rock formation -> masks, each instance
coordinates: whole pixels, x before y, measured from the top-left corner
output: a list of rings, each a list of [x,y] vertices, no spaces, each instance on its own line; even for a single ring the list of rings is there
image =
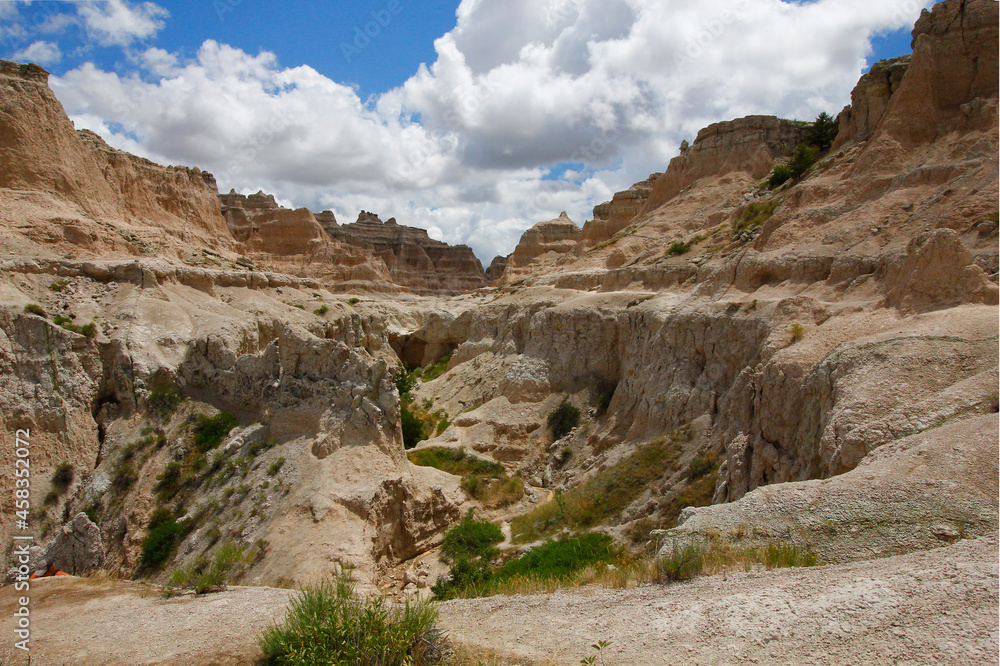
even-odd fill
[[[524,233],[514,251],[508,260],[508,268],[518,268],[526,266],[535,259],[549,253],[562,254],[573,251],[582,237],[582,230],[563,212],[558,218],[545,222],[540,222]]]
[[[887,108],[890,99],[896,92],[910,64],[911,56],[907,55],[878,62],[862,77],[852,93],[851,104],[842,111],[839,117],[839,131],[833,146],[834,151],[850,141],[867,139],[878,125]]]
[[[495,282],[500,279],[503,275],[508,263],[508,257],[504,256],[497,256],[492,261],[486,272],[486,277],[488,282]]]
[[[653,190],[654,184],[663,174],[658,173],[650,176],[647,180],[634,185],[626,191],[616,193],[611,201],[599,205],[594,208],[594,219],[585,223],[583,230],[583,239],[586,244],[593,245],[609,239],[630,224],[643,210],[646,202]]]

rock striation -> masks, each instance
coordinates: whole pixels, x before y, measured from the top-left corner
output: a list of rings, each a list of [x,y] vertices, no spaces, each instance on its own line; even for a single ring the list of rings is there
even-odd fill
[[[643,211],[646,202],[652,193],[655,183],[663,174],[657,173],[652,175],[646,180],[635,184],[627,190],[615,194],[612,201],[603,203],[593,208],[594,219],[585,223],[583,230],[583,242],[589,246],[609,239],[626,227]]]
[[[701,178],[709,176],[719,176],[738,171],[746,172],[756,179],[762,178],[769,173],[778,159],[789,156],[804,137],[805,129],[802,124],[770,116],[749,116],[741,119],[713,124],[698,132],[696,141],[671,161],[666,173],[657,179],[643,209],[644,213],[655,210]]]
[[[852,92],[851,104],[842,111],[839,117],[839,131],[833,146],[833,151],[853,140],[864,140],[872,134],[884,115],[890,99],[898,89],[910,64],[911,56],[907,55],[878,62],[862,77]]]
[[[569,218],[565,211],[559,217],[549,221],[538,223],[524,233],[508,261],[508,268],[520,268],[526,266],[537,258],[549,253],[564,254],[573,251],[583,236],[583,232],[578,225]]]

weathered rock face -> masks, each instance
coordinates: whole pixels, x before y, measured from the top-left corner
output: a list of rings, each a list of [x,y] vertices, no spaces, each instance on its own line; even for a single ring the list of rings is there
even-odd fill
[[[804,126],[794,122],[769,116],[751,116],[740,119],[713,124],[699,132],[694,143],[671,161],[666,173],[657,179],[644,207],[644,212],[653,211],[674,197],[682,190],[705,176],[720,176],[735,172],[747,172],[755,179],[764,178],[771,170],[776,160],[791,155],[804,136]]]
[[[78,513],[73,520],[64,526],[56,537],[47,547],[44,554],[44,559],[58,570],[74,575],[81,575],[93,572],[101,567],[106,557],[100,528],[88,518],[85,513]]]
[[[907,55],[878,62],[861,78],[852,93],[852,103],[842,111],[839,117],[839,131],[833,146],[834,151],[851,140],[868,138],[878,125],[886,111],[890,99],[898,89],[910,64],[911,56]]]
[[[514,268],[524,267],[535,259],[548,253],[564,254],[573,251],[582,238],[582,230],[563,212],[559,217],[550,221],[538,223],[523,234],[513,254],[509,257],[508,266]]]
[[[626,191],[616,193],[611,201],[599,205],[594,208],[594,219],[585,223],[583,230],[583,239],[586,245],[596,244],[609,239],[630,224],[642,211],[646,202],[653,190],[654,184],[663,174],[658,173],[650,176],[647,180],[634,185]]]
[[[494,282],[500,279],[506,269],[508,262],[508,257],[504,256],[497,256],[492,261],[489,267],[486,271],[486,277],[488,282]]]
[[[453,294],[485,286],[486,280],[481,264],[468,246],[452,246],[429,238],[426,230],[398,225],[394,217],[383,223],[376,214],[362,210],[355,224],[340,225],[331,211],[314,214],[305,209],[291,211],[279,207],[273,196],[262,193],[246,196],[232,192],[221,196],[225,217],[234,236],[246,244],[249,251],[291,256],[309,257],[309,270],[317,270],[315,257],[330,257],[333,263],[351,267],[344,278],[356,280],[382,280],[425,294]]]
[[[446,243],[429,238],[426,230],[399,225],[393,217],[384,223],[374,214],[362,211],[356,223],[333,227],[327,224],[326,231],[332,237],[345,243],[355,244],[372,252],[383,260],[394,282],[419,293],[432,294],[455,294],[485,286],[486,278],[481,264],[471,249],[466,245],[451,246]]]

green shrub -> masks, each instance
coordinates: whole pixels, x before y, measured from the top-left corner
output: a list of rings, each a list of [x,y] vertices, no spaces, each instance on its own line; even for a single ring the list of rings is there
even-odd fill
[[[447,600],[462,596],[484,596],[488,594],[488,585],[493,576],[492,570],[488,562],[479,561],[475,563],[466,557],[460,557],[450,569],[447,578],[440,578],[430,589],[438,600]]]
[[[768,188],[774,190],[793,178],[793,172],[787,165],[777,165],[774,169],[767,182]]]
[[[703,549],[696,545],[690,544],[680,548],[674,546],[672,553],[664,557],[660,561],[661,575],[666,582],[674,582],[695,577],[703,573],[705,562],[705,554]]]
[[[51,483],[53,488],[60,494],[65,493],[73,482],[74,478],[74,470],[72,465],[67,462],[62,462],[56,469],[53,475]]]
[[[57,505],[59,500],[60,494],[55,490],[50,490],[45,497],[43,503],[44,506],[48,507]]]
[[[354,297],[356,298],[350,298],[348,302],[352,305],[360,304],[361,300],[362,299]]]
[[[60,292],[64,290],[69,283],[65,280],[57,280],[49,284],[49,290],[56,292]]]
[[[44,318],[48,316],[42,307],[36,304],[28,304],[24,306],[24,312],[27,314],[36,315]]]
[[[805,144],[799,144],[788,165],[793,178],[799,178],[812,166],[818,161],[818,151],[814,148]]]
[[[580,410],[571,404],[568,400],[564,400],[561,404],[548,415],[547,423],[554,440],[563,438],[579,425],[580,419]]]
[[[505,474],[505,469],[501,464],[479,458],[473,455],[467,454],[464,449],[455,449],[443,447],[432,447],[409,452],[408,457],[411,462],[419,466],[433,467],[458,476],[472,475],[487,476],[499,476]]]
[[[286,461],[285,457],[280,457],[270,465],[267,471],[267,476],[274,476],[278,474]]]
[[[149,409],[157,416],[162,417],[166,417],[172,414],[184,399],[184,397],[179,388],[171,384],[162,383],[153,387],[150,392],[149,405]]]
[[[558,541],[550,541],[529,551],[517,559],[508,561],[496,572],[495,577],[498,581],[519,576],[539,578],[566,578],[587,566],[610,562],[614,557],[613,550],[614,542],[609,535],[598,532],[592,532],[579,537]]]
[[[733,224],[734,230],[738,231],[747,230],[751,230],[761,226],[770,219],[781,202],[779,199],[773,199],[768,201],[754,202],[748,205]]]
[[[148,572],[157,571],[171,556],[177,544],[188,533],[189,529],[185,524],[180,523],[175,520],[172,513],[165,509],[158,509],[151,517],[149,523],[149,534],[143,540],[141,546],[142,553],[141,568]]]
[[[138,480],[138,476],[132,465],[126,461],[122,461],[116,466],[112,476],[112,485],[114,489],[120,492],[125,492]]]
[[[320,316],[326,315],[329,311],[329,306],[323,305],[317,309],[313,311],[315,315]]]
[[[156,477],[158,482],[154,489],[162,499],[168,499],[178,492],[182,485],[184,475],[183,466],[178,462],[170,462],[165,467],[163,472]]]
[[[415,448],[422,441],[427,439],[425,428],[425,422],[419,418],[403,403],[400,407],[402,430],[404,444],[404,448],[408,450]]]
[[[824,152],[830,148],[839,133],[839,124],[837,120],[825,112],[822,112],[813,123],[806,134],[806,142],[820,152]]]
[[[235,582],[242,576],[249,561],[244,548],[231,542],[226,542],[218,547],[212,560],[203,555],[190,566],[175,570],[171,573],[170,588],[193,589],[197,595],[224,590],[227,585]]]
[[[266,629],[257,639],[266,664],[279,665],[312,666],[316,664],[397,666],[440,663],[445,649],[443,633],[434,628],[438,612],[427,603],[387,604],[376,598],[362,599],[354,593],[354,584],[349,575],[342,573],[330,582],[304,588],[291,602],[284,623]]]
[[[691,249],[691,245],[687,243],[683,242],[674,242],[671,246],[667,252],[669,256],[679,256],[688,253]]]
[[[198,450],[204,453],[217,448],[229,433],[238,423],[234,417],[227,412],[222,412],[215,416],[200,418],[194,432],[194,442]]]
[[[422,369],[421,375],[424,381],[430,381],[439,377],[445,373],[454,353],[447,353],[436,362],[428,367]]]
[[[416,373],[412,371],[407,371],[401,367],[398,372],[395,382],[396,387],[402,401],[412,401],[412,391],[417,385]]]
[[[697,479],[706,475],[714,470],[716,466],[716,456],[713,454],[699,454],[693,458],[689,466],[688,477],[691,480]]]
[[[797,341],[803,337],[805,331],[803,326],[799,323],[795,323],[790,327],[789,331],[793,339],[793,341]]]
[[[463,557],[472,560],[488,560],[496,556],[495,544],[503,542],[504,538],[502,531],[494,524],[488,521],[476,520],[471,509],[462,521],[446,532],[441,549],[441,557],[445,562],[454,563]]]

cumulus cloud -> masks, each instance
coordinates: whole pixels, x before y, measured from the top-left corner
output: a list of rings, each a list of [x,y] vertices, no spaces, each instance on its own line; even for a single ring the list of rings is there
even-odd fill
[[[133,5],[123,0],[105,0],[101,2],[77,2],[77,11],[88,33],[101,44],[106,45],[128,46],[134,42],[148,39],[158,33],[164,26],[164,19],[169,16],[167,10],[151,2],[145,2]]]
[[[299,205],[331,209],[350,222],[361,208],[439,232],[446,241],[470,243],[485,262],[494,254],[510,252],[524,228],[565,211],[581,224],[595,204],[665,166],[681,142],[709,123],[755,113],[810,119],[822,111],[837,112],[846,102],[864,66],[874,34],[909,26],[930,0],[817,0],[806,3],[754,0],[462,0],[455,29],[435,41],[436,61],[421,68],[402,86],[365,102],[349,87],[330,80],[308,66],[285,68],[268,52],[253,55],[209,40],[191,61],[159,49],[147,49],[138,59],[140,71],[124,76],[85,64],[52,83],[77,123],[103,133],[111,144],[161,161],[195,164],[216,172],[222,186],[252,191],[262,188]],[[154,23],[163,16],[149,8],[145,18]]]
[[[62,54],[58,45],[52,42],[44,41],[36,41],[25,48],[17,52],[12,56],[14,60],[35,63],[43,65],[53,65],[59,63],[62,59]]]

